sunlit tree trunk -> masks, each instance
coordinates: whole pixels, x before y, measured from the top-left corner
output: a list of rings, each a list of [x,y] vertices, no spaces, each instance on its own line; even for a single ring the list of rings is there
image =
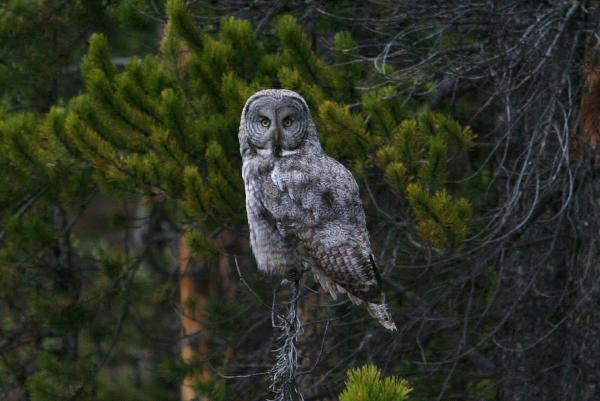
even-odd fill
[[[199,291],[196,281],[197,275],[195,271],[196,264],[192,258],[188,242],[185,233],[179,238],[179,280],[180,302],[181,330],[182,339],[181,344],[181,357],[183,361],[189,362],[195,359],[201,359],[207,355],[208,347],[203,324],[204,318],[204,307],[208,298],[206,293]],[[185,376],[181,386],[181,401],[190,401],[196,398],[194,386],[200,382],[210,380],[212,375],[207,369],[203,368]]]

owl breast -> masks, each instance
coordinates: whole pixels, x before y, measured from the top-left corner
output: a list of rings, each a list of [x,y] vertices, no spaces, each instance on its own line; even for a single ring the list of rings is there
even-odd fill
[[[257,157],[246,159],[243,164],[242,173],[245,185],[247,214],[250,232],[250,241],[252,250],[260,270],[270,273],[284,273],[291,268],[300,268],[300,259],[294,245],[285,234],[286,226],[281,223],[291,219],[283,215],[275,219],[270,208],[277,207],[277,211],[286,210],[291,210],[291,199],[282,195],[277,184],[277,175],[281,168],[273,161]]]

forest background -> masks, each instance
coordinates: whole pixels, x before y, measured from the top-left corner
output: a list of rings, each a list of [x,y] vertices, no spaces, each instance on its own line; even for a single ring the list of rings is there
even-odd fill
[[[308,101],[326,151],[347,166],[359,183],[372,242],[398,332],[391,334],[346,300],[333,301],[308,278],[298,305],[303,331],[297,341],[299,366],[294,379],[305,400],[379,401],[396,400],[596,400],[600,398],[600,194],[598,144],[600,129],[599,1],[593,0],[307,1],[11,0],[0,3],[0,398],[4,400],[263,400],[277,396],[269,387],[279,333],[271,321],[273,291],[282,279],[258,274],[249,249],[237,132],[242,105],[247,97],[261,88],[283,87],[299,91]]]

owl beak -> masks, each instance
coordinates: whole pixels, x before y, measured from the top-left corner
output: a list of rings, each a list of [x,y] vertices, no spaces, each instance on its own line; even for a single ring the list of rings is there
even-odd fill
[[[273,155],[277,157],[281,156],[281,137],[280,130],[276,129],[273,134],[273,140],[272,149]]]

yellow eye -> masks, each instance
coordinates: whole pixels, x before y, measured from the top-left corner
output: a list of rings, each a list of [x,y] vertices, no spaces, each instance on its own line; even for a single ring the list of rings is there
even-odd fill
[[[270,120],[267,118],[261,118],[260,120],[260,124],[264,127],[269,127],[270,125]]]
[[[288,117],[284,119],[283,122],[282,121],[284,127],[287,128],[291,127],[292,124],[294,120],[290,117]]]

